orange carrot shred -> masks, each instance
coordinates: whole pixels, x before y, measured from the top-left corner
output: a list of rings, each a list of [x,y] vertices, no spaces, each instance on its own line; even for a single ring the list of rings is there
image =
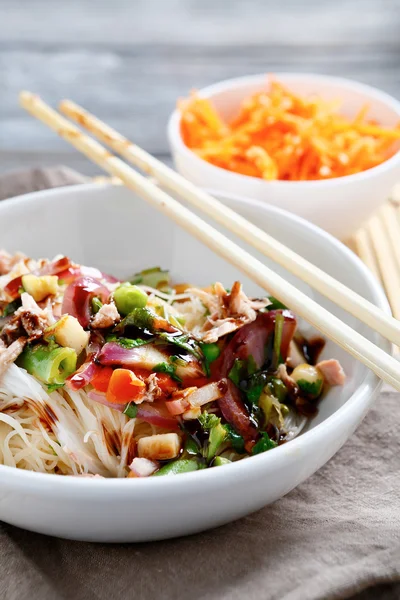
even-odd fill
[[[118,368],[114,370],[110,379],[106,395],[108,402],[118,404],[128,403],[140,397],[145,387],[144,382],[140,379],[129,369]]]
[[[341,177],[369,169],[382,163],[400,150],[400,123],[394,128],[384,128],[375,121],[367,118],[368,106],[364,105],[352,119],[340,113],[340,102],[313,96],[308,97],[297,95],[271,77],[265,90],[244,99],[235,117],[229,122],[225,122],[210,101],[195,94],[177,104],[181,114],[181,134],[185,144],[204,160],[218,167],[238,173],[267,180],[311,180]]]

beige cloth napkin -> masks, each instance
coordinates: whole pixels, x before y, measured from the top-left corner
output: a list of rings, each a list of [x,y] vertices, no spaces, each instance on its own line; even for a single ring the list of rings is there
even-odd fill
[[[0,600],[109,600],[115,598],[146,600],[160,599],[187,600],[327,600],[345,598],[392,600],[400,597],[400,394],[385,390],[358,430],[338,454],[314,476],[276,503],[242,520],[209,532],[175,540],[131,545],[102,545],[66,541],[27,532],[5,524],[0,525]],[[85,178],[61,168],[23,173],[0,177],[0,199],[33,189],[79,182]]]

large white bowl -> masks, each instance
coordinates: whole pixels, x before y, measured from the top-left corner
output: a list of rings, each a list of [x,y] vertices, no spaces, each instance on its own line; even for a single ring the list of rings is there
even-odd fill
[[[321,403],[319,413],[304,434],[287,444],[268,452],[227,466],[171,477],[142,479],[91,479],[42,474],[0,466],[0,520],[42,533],[82,540],[105,541],[135,541],[159,539],[188,534],[216,526],[244,516],[281,497],[303,481],[323,465],[344,443],[363,418],[380,387],[377,377],[333,344],[328,342],[323,355],[339,358],[348,376],[343,388],[333,388]],[[26,195],[0,203],[0,244],[11,251],[19,249],[33,256],[51,256],[61,252],[84,264],[93,265],[120,276],[126,276],[144,267],[158,264],[170,268],[175,279],[203,284],[218,280],[228,284],[240,277],[250,294],[261,291],[235,269],[123,187],[84,185]],[[232,197],[228,201],[245,216],[385,310],[389,308],[380,286],[358,258],[328,234],[299,218],[273,207],[255,202],[243,203]],[[371,339],[387,350],[389,345],[360,324],[278,267],[278,271]]]
[[[320,181],[268,181],[238,174],[217,167],[201,159],[184,144],[180,132],[180,114],[176,110],[169,119],[168,134],[171,149],[177,170],[188,179],[200,186],[259,200],[290,211],[312,222],[341,239],[346,239],[387,199],[392,188],[400,179],[400,152],[379,166],[355,175]],[[285,84],[293,91],[302,95],[317,94],[327,99],[340,99],[343,103],[342,112],[350,117],[354,117],[363,105],[367,104],[370,108],[368,116],[375,119],[384,126],[393,127],[400,121],[400,102],[373,87],[345,79],[327,76],[307,74],[275,73],[274,77]],[[263,74],[227,80],[200,90],[199,95],[210,99],[222,116],[229,120],[237,113],[241,100],[268,87],[267,75]]]

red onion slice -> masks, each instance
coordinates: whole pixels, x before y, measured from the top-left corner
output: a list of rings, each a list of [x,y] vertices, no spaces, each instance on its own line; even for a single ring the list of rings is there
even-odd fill
[[[66,381],[66,386],[75,391],[79,390],[88,385],[96,374],[103,368],[93,362],[93,357],[92,357],[82,365],[79,370],[69,377]]]
[[[69,284],[72,283],[81,277],[91,277],[98,280],[103,280],[109,283],[117,283],[120,281],[112,276],[104,273],[97,268],[81,265],[79,266],[71,266],[58,274],[59,279],[65,284]]]
[[[95,375],[99,372],[102,367],[94,362],[100,352],[101,346],[104,342],[104,338],[97,332],[91,332],[89,344],[87,348],[87,357],[85,361],[77,371],[67,379],[66,384],[69,388],[76,391],[84,387],[89,384]]]
[[[164,429],[173,430],[179,430],[179,426],[178,422],[168,411],[164,404],[160,403],[149,404],[145,402],[138,406],[137,417],[146,422]],[[109,403],[106,398],[106,394],[92,390],[88,392],[88,397],[92,400],[117,411],[122,412],[126,409],[126,404]]]
[[[100,298],[103,303],[106,303],[110,295],[110,291],[98,280],[89,276],[85,276],[79,278],[68,286],[65,291],[62,308],[63,314],[67,313],[77,318],[83,328],[87,328],[90,322],[91,314],[91,299],[96,296]]]
[[[169,356],[151,344],[147,344],[133,348],[125,348],[116,342],[108,342],[103,347],[98,357],[99,362],[104,365],[122,365],[130,367],[138,367],[151,370],[157,365],[167,360]]]
[[[98,392],[94,390],[92,390],[88,392],[88,397],[92,400],[117,411],[121,412],[125,411],[126,403],[121,404],[111,403],[107,401],[106,396],[104,393]]]
[[[137,417],[149,423],[162,428],[175,430],[179,429],[178,421],[169,413],[165,405],[161,403],[152,403],[152,404],[144,402],[138,408]]]

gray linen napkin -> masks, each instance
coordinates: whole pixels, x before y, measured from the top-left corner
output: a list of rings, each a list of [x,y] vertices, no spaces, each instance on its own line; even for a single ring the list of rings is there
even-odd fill
[[[193,600],[327,600],[345,598],[392,600],[400,598],[400,479],[400,394],[386,390],[351,439],[335,457],[316,474],[281,500],[242,520],[209,532],[181,539],[132,545],[107,545],[71,542],[26,532],[6,524],[0,525],[0,599],[6,600],[107,600],[114,598]],[[0,196],[7,197],[32,189],[80,182],[82,176],[63,170],[49,169],[0,177]]]

